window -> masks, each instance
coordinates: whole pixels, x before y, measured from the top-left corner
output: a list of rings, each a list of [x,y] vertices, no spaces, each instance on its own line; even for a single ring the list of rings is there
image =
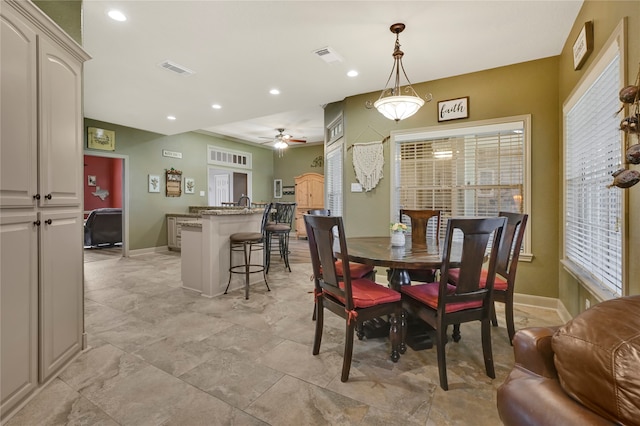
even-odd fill
[[[528,212],[529,182],[527,175],[529,168],[528,142],[530,131],[530,116],[518,116],[505,119],[436,127],[393,134],[392,139],[395,161],[392,165],[392,221],[398,219],[399,208],[418,209],[433,209],[442,211],[442,227],[440,234],[445,235],[447,218],[465,216],[496,216],[500,211],[517,212]],[[530,253],[530,238],[525,236],[524,252]]]
[[[238,167],[252,169],[252,157],[251,153],[231,150],[209,145],[208,148],[208,164]]]
[[[610,189],[606,186],[612,182],[612,173],[621,167],[623,146],[622,133],[618,130],[622,114],[615,115],[619,108],[618,92],[623,85],[622,72],[621,47],[617,37],[613,37],[578,85],[563,107],[564,123],[564,254],[563,265],[581,282],[604,299],[623,294],[622,264],[623,254],[623,191],[617,188]]]
[[[342,191],[343,161],[343,142],[341,141],[332,145],[328,150],[326,155],[325,186],[325,207],[330,210],[332,215],[337,216],[342,216],[343,212],[343,195]]]

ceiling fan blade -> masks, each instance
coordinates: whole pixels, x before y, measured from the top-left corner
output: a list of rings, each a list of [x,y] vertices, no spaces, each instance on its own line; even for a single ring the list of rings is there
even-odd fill
[[[293,142],[302,143],[306,143],[307,141],[303,139],[287,139],[287,142]]]

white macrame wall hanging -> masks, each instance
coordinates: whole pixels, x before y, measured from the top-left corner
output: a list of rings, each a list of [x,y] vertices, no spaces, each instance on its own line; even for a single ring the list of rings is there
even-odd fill
[[[365,192],[367,192],[375,188],[383,176],[384,157],[383,152],[383,146],[382,142],[371,142],[367,143],[359,143],[353,145],[353,164],[357,180],[362,186]]]

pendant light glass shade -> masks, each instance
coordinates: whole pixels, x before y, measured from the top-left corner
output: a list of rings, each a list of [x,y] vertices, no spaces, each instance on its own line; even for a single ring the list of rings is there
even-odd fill
[[[390,76],[379,98],[373,105],[379,112],[387,118],[397,121],[405,119],[413,115],[424,105],[425,101],[417,95],[410,82],[403,67],[402,60],[404,53],[400,50],[399,33],[405,29],[405,25],[401,23],[395,23],[390,28],[391,32],[397,35],[393,54],[394,62]],[[400,84],[400,78],[402,75],[408,84],[403,88]],[[389,83],[395,74],[395,83],[392,88],[388,88]],[[431,94],[428,94],[426,98],[427,102],[432,100]],[[367,106],[370,107],[369,101]]]

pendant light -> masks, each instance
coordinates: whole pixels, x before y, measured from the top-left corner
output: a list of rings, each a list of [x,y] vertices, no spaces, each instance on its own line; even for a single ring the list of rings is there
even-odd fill
[[[378,100],[372,104],[384,116],[397,122],[413,115],[424,105],[425,101],[416,92],[411,85],[403,66],[402,59],[404,52],[400,51],[399,34],[405,29],[405,25],[401,23],[397,23],[390,26],[390,31],[396,35],[395,47],[393,52],[394,64],[388,80]],[[402,74],[408,85],[403,88],[400,83],[400,78]],[[388,87],[389,83],[395,74],[394,87]],[[432,95],[429,93],[425,98],[427,102],[432,101]],[[366,107],[371,108],[371,104],[369,100]]]

